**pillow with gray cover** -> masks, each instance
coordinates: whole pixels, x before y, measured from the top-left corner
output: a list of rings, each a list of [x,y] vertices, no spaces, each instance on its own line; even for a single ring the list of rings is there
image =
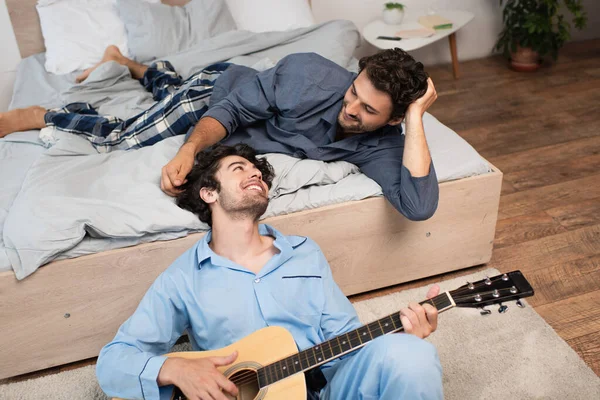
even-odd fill
[[[235,30],[236,26],[224,0],[193,0],[183,6],[171,6],[160,3],[152,3],[142,0],[117,0],[117,11],[125,25],[130,53],[136,61],[143,63],[188,49],[203,40],[231,30]]]

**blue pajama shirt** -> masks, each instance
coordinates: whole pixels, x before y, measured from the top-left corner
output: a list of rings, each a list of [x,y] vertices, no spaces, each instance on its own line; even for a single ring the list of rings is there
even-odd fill
[[[244,143],[256,149],[258,153],[281,153],[300,158],[328,161],[343,160],[357,165],[363,173],[380,185],[386,198],[400,212],[411,220],[425,220],[433,215],[438,205],[439,189],[433,162],[426,177],[414,177],[402,163],[404,148],[404,137],[401,126],[385,126],[379,129],[336,141],[337,118],[342,108],[344,95],[357,75],[315,53],[299,53],[284,57],[274,67],[262,72],[239,65],[223,63],[211,65],[184,81],[167,61],[160,61],[151,65],[141,82],[147,90],[153,93],[157,103],[147,111],[125,121],[112,117],[99,116],[87,103],[77,103],[46,113],[46,125],[87,137],[99,151],[105,152],[117,149],[130,149],[150,145],[170,136],[190,133],[201,117],[211,117],[219,121],[226,129],[227,135],[220,143],[228,145]]]
[[[211,235],[210,231],[157,278],[145,295],[133,315],[121,326],[113,340],[100,351],[96,371],[100,385],[108,396],[125,398],[168,399],[173,387],[158,387],[156,380],[168,352],[182,334],[187,330],[193,350],[212,350],[227,346],[264,327],[281,325],[291,333],[299,349],[307,348],[359,327],[360,323],[353,307],[333,280],[330,268],[318,245],[306,237],[284,235],[267,225],[259,225],[259,234],[273,236],[279,253],[273,256],[257,274],[213,252],[209,246]],[[396,400],[443,399],[441,368],[434,346],[410,334],[398,333],[376,338],[361,349],[321,367],[328,383],[320,392],[320,399],[383,399]]]

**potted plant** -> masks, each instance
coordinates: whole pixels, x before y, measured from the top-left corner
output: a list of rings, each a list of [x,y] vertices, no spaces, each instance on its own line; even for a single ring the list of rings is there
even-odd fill
[[[402,21],[404,17],[404,5],[400,3],[394,2],[388,2],[384,4],[383,16],[383,20],[386,24],[393,25],[399,25]]]
[[[565,20],[565,16],[560,7],[562,2],[565,6],[566,10],[572,14],[575,27],[580,30],[586,25],[587,17],[582,4],[584,0],[500,0],[500,5],[505,4],[503,11],[504,28],[500,33],[494,50],[501,50],[511,61],[511,68],[520,71],[534,71],[539,68],[542,58],[549,55],[555,60],[557,57],[558,51],[570,37],[570,24]]]

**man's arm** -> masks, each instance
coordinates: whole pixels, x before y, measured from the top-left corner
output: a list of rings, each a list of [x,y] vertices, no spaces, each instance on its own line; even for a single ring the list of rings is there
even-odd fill
[[[397,147],[384,149],[376,150],[357,162],[349,158],[347,161],[355,163],[365,175],[374,180],[381,186],[385,197],[397,210],[410,220],[418,221],[430,218],[437,208],[439,196],[439,188],[433,163],[428,164],[428,175],[415,178],[403,163],[403,147]]]
[[[403,164],[410,172],[414,178],[429,176],[431,162],[431,158],[425,135],[423,123],[422,119],[425,112],[433,103],[437,98],[437,93],[430,77],[427,79],[428,86],[425,94],[410,105],[407,110],[405,117],[405,127],[406,127],[403,157]]]
[[[186,182],[186,177],[192,169],[194,165],[195,157],[200,151],[213,145],[222,140],[227,134],[227,132],[221,123],[215,119],[210,117],[203,117],[194,128],[193,132],[188,139],[182,146],[175,157],[161,169],[161,189],[166,193],[172,196],[177,195],[179,186]]]
[[[175,158],[162,168],[161,189],[168,194],[174,196],[178,193],[178,187],[183,184],[194,164],[195,157],[198,153],[222,140],[228,135],[233,133],[239,127],[247,126],[261,120],[265,120],[273,116],[276,109],[275,102],[276,95],[275,90],[279,86],[275,84],[278,68],[285,62],[285,58],[273,68],[256,74],[248,81],[240,82],[240,86],[236,88],[208,110],[195,127],[185,144],[181,148]],[[238,80],[244,81],[244,76]]]
[[[158,374],[166,359],[163,355],[168,352],[187,327],[187,313],[184,305],[178,295],[176,286],[167,274],[163,272],[147,292],[134,313],[120,328],[112,342],[108,344],[101,350],[98,360],[96,372],[100,386],[106,394],[113,397],[130,398],[159,398],[159,390],[157,382]]]

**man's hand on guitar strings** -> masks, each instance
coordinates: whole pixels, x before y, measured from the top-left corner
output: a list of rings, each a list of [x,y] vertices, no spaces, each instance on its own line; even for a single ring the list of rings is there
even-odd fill
[[[226,357],[211,357],[195,359],[173,358],[167,359],[159,372],[158,381],[160,386],[172,384],[178,387],[185,395],[189,400],[228,400],[223,391],[227,392],[233,396],[237,396],[238,392],[238,388],[219,371],[216,367],[230,365],[235,361],[238,355],[236,351]]]
[[[426,303],[423,305],[413,302],[408,307],[400,310],[400,318],[405,332],[416,336],[423,339],[427,337],[437,329],[438,312],[436,308],[430,304]],[[429,290],[426,297],[428,299],[432,298],[438,295],[440,291],[439,285],[433,285]]]

